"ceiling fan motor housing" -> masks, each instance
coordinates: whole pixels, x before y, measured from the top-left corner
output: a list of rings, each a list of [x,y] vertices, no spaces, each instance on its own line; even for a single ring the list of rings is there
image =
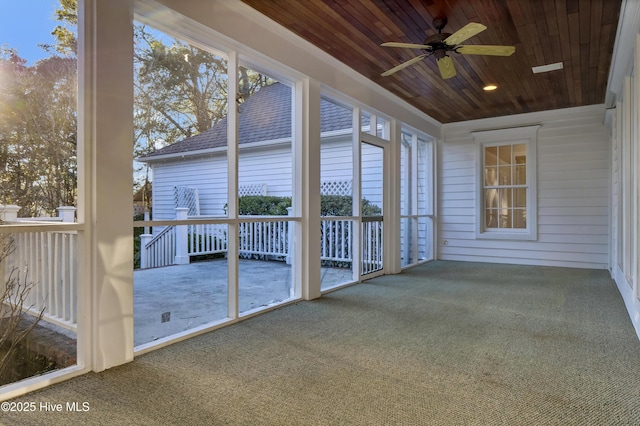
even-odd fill
[[[431,46],[431,50],[436,53],[440,51],[452,50],[453,46],[449,46],[443,42],[452,34],[448,33],[439,33],[430,36],[426,38],[423,44],[426,45]]]

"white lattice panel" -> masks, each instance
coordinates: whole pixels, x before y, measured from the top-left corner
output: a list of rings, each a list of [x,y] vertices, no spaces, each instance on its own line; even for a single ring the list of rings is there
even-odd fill
[[[352,195],[352,180],[327,180],[321,182],[321,186],[320,190],[322,195]]]
[[[188,187],[182,186],[175,186],[174,189],[174,204],[176,208],[180,207],[189,209],[188,216],[196,216],[200,214],[199,197],[197,188]]]
[[[238,193],[239,197],[246,196],[263,196],[267,195],[267,185],[264,183],[260,184],[240,185]]]

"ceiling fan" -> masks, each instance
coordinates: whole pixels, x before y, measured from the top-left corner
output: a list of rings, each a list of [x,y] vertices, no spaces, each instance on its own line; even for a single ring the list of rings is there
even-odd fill
[[[431,55],[435,56],[440,73],[443,79],[447,79],[456,76],[456,71],[452,59],[446,53],[453,52],[460,54],[504,56],[511,56],[515,51],[515,46],[475,45],[459,45],[463,42],[473,36],[485,30],[487,27],[479,23],[470,23],[459,30],[452,34],[446,33],[442,33],[442,29],[447,25],[447,18],[436,18],[433,22],[434,27],[438,30],[438,33],[428,37],[423,44],[418,44],[395,42],[390,42],[382,43],[381,46],[417,49],[423,50],[427,52],[403,63],[382,73],[381,76],[388,76],[409,66]]]

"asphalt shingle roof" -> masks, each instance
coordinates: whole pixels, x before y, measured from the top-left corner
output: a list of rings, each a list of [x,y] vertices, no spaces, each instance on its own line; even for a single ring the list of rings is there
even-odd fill
[[[238,120],[239,144],[290,138],[292,126],[292,89],[281,83],[275,83],[262,88],[251,96],[241,105]],[[227,146],[227,117],[224,117],[210,129],[195,136],[187,138],[162,148],[140,159],[144,161],[153,161],[155,157],[203,150]],[[326,132],[351,128],[352,120],[351,111],[328,101],[321,99],[321,132]]]

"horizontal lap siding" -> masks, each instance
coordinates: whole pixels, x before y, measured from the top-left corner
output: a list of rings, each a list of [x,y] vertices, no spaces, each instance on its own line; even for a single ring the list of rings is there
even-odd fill
[[[200,202],[200,213],[204,215],[224,215],[223,207],[227,200],[227,164],[226,157],[205,158],[163,163],[153,165],[153,184],[152,188],[153,194],[153,220],[170,220],[175,219],[174,192],[174,186],[181,186],[197,188]]]
[[[439,254],[440,259],[588,268],[606,268],[608,263],[608,233],[610,157],[610,142],[603,122],[603,110],[599,107],[586,107],[531,116],[513,116],[510,123],[505,119],[476,121],[445,126],[445,138],[440,151]],[[475,238],[474,224],[476,220],[475,183],[475,145],[471,131],[523,126],[539,123],[537,163],[538,195],[538,237],[536,241],[480,240]]]

